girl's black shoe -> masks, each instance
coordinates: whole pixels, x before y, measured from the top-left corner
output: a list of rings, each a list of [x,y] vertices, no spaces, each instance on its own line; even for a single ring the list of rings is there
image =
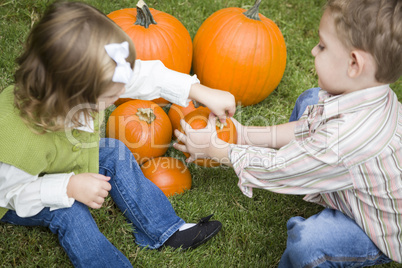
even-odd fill
[[[217,221],[209,221],[213,214],[203,218],[194,226],[188,229],[181,231],[176,232],[165,242],[161,248],[168,246],[174,248],[174,249],[181,248],[182,250],[193,249],[204,243],[214,236],[218,233],[222,226],[221,222]]]

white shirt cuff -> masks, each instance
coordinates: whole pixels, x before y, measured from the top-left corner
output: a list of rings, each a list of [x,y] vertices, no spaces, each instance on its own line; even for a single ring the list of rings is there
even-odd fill
[[[55,210],[55,209],[71,207],[75,200],[67,196],[67,186],[69,182],[70,178],[75,173],[70,173],[68,174],[52,174],[44,175],[42,180],[41,189],[41,198],[42,202],[45,207],[50,207],[50,210]]]

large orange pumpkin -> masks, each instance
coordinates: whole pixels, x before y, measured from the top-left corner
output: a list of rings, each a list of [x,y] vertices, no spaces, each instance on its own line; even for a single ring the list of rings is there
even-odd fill
[[[208,118],[211,111],[206,107],[199,107],[199,108],[191,112],[184,117],[184,120],[194,129],[201,129],[206,127],[208,122]],[[229,117],[227,118],[225,123],[220,123],[217,118],[216,132],[217,130],[217,137],[222,140],[229,143],[237,143],[237,132],[234,124]],[[210,167],[215,167],[220,165],[220,163],[212,159],[198,159],[193,162],[199,166]],[[183,133],[185,133],[180,125],[178,130]],[[191,156],[187,153],[183,153],[187,157]]]
[[[106,127],[106,136],[112,138],[118,139],[124,143],[131,151],[139,164],[141,164],[151,158],[162,156],[167,150],[170,144],[172,135],[172,130],[170,121],[167,115],[161,107],[151,101],[141,100],[131,100],[117,107],[110,115]]]
[[[179,194],[183,193],[186,189],[190,189],[192,184],[191,173],[181,160],[171,157],[158,157],[150,160],[144,163],[141,167],[141,169],[144,174],[144,176],[150,180],[160,188],[166,196],[170,196],[175,194]]]
[[[286,48],[285,41],[279,28],[273,21],[258,13],[258,10],[261,0],[257,0],[254,6],[249,10],[234,7],[222,9],[214,13],[205,20],[197,32],[193,42],[193,70],[203,84],[210,87],[230,91],[235,97],[236,101],[245,106],[255,104],[263,100],[277,87],[283,76],[286,64]]]
[[[111,12],[108,16],[111,19],[125,31],[132,39],[136,49],[138,59],[147,60],[161,60],[165,66],[173,70],[184,73],[189,73],[191,68],[192,56],[192,41],[189,33],[180,21],[170,14],[150,8],[141,0],[137,4],[137,8],[128,8]]]

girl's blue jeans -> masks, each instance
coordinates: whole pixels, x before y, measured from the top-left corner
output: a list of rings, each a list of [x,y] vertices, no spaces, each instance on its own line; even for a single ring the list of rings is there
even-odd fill
[[[306,219],[299,217],[294,217],[289,220],[287,224],[288,236],[286,249],[282,256],[279,265],[280,268],[300,267],[362,267],[391,262],[389,258],[381,252],[365,233],[353,220],[341,212],[337,210],[327,208],[321,212]],[[308,105],[312,105],[318,103],[318,94],[319,88],[312,88],[301,94],[297,100],[296,104],[289,121],[294,121],[299,119]]]
[[[99,154],[100,173],[110,177],[111,189],[110,194],[115,203],[132,225],[136,243],[141,246],[153,249],[159,247],[186,222],[177,216],[169,201],[160,189],[143,175],[132,154],[124,144],[117,140],[111,139],[101,139]],[[76,200],[72,207],[50,211],[47,207],[34,217],[21,218],[13,211],[9,210],[1,220],[12,224],[28,226],[46,226],[54,233],[58,235],[59,241],[75,267],[131,267],[131,263],[115,246],[111,244],[99,230],[87,206]]]

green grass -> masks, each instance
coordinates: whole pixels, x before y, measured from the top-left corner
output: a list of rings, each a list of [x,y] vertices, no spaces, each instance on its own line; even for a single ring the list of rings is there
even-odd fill
[[[102,209],[92,211],[100,229],[110,241],[128,257],[135,267],[276,267],[286,244],[286,221],[293,216],[308,217],[322,210],[321,206],[304,202],[301,196],[287,196],[256,189],[252,199],[243,196],[237,186],[237,178],[232,169],[222,167],[207,169],[189,165],[193,178],[193,188],[182,195],[173,196],[170,200],[178,215],[189,222],[196,222],[200,217],[215,213],[214,218],[223,222],[223,229],[213,240],[193,251],[185,252],[143,250],[137,247],[130,232],[130,227],[125,222],[123,217],[109,198]],[[315,74],[313,60],[310,51],[317,41],[317,32],[323,4],[326,0],[263,0],[259,12],[275,21],[280,28],[286,40],[288,56],[285,74],[278,88],[266,99],[259,104],[247,107],[238,107],[236,118],[245,124],[254,125],[277,124],[287,122],[297,96],[306,89],[317,86],[317,78]],[[5,267],[67,267],[71,265],[65,253],[58,243],[57,237],[45,228],[30,228],[0,224],[0,266]],[[24,41],[30,28],[39,18],[49,1],[43,0],[0,0],[0,90],[13,83],[13,73],[16,67],[15,59],[21,52]],[[169,13],[181,21],[193,37],[203,21],[214,12],[225,7],[240,7],[249,8],[255,0],[147,0],[148,6]],[[135,6],[136,1],[132,0],[109,1],[97,0],[85,0],[107,14],[114,10]],[[401,79],[392,86],[401,101],[402,98],[402,86]],[[170,147],[167,155],[182,158],[182,154]],[[402,267],[394,263],[382,267]]]

